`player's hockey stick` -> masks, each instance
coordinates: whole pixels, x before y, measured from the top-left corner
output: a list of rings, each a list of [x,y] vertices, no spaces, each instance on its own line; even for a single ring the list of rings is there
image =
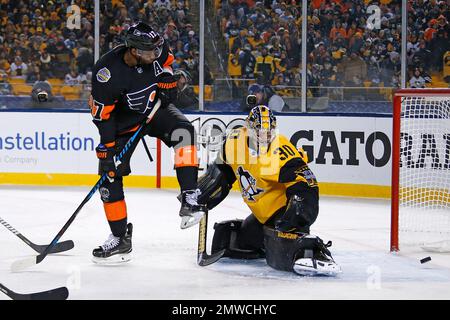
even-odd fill
[[[9,289],[0,283],[0,291],[2,292],[14,300],[66,300],[69,295],[68,289],[65,287],[61,287],[54,289],[46,291],[34,293],[27,294],[23,294],[17,293]]]
[[[225,249],[222,250],[210,255],[208,255],[206,251],[207,237],[208,211],[206,212],[202,218],[199,223],[199,236],[198,243],[197,262],[199,266],[207,266],[214,263],[220,259],[225,254]]]
[[[43,253],[45,249],[46,249],[48,245],[39,245],[35,244],[28,239],[19,232],[8,223],[0,217],[0,223],[5,226],[5,227],[19,238],[34,250],[38,253]],[[53,247],[49,253],[57,253],[67,251],[73,248],[74,244],[72,240],[68,240],[57,244]]]
[[[149,158],[150,162],[153,162],[154,161],[149,149],[147,144],[143,136],[142,139],[141,139],[143,143],[144,147],[145,150]]]
[[[103,183],[108,177],[106,173],[101,176],[101,177],[75,211],[63,227],[58,233],[52,241],[42,253],[34,257],[18,260],[12,264],[11,269],[13,272],[17,272],[38,264],[43,261],[50,251],[56,244],[75,219],[78,214],[84,206],[96,192],[100,188]],[[127,142],[120,153],[115,158],[115,163],[120,163],[121,160],[139,136],[140,133],[147,123],[148,124],[151,120],[161,104],[159,99],[152,111],[144,123],[139,126],[139,127]]]

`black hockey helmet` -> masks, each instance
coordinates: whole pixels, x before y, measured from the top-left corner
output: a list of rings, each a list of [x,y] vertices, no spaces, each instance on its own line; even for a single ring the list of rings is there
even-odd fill
[[[174,71],[174,75],[178,75],[184,77],[186,80],[184,85],[183,88],[180,89],[180,91],[184,91],[191,83],[192,81],[192,77],[190,73],[186,70],[182,69],[178,69]]]
[[[142,22],[139,22],[132,25],[125,33],[124,37],[125,45],[128,47],[132,47],[140,50],[147,51],[151,51],[157,49],[160,51],[162,46],[164,42],[164,38],[159,35],[152,27],[147,24]]]

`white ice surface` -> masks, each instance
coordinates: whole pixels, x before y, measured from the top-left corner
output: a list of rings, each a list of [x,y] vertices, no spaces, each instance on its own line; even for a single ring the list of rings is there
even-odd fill
[[[61,240],[73,239],[75,248],[65,253],[49,256],[40,264],[26,271],[15,273],[10,272],[10,264],[18,259],[32,256],[35,252],[5,228],[0,225],[0,282],[20,293],[40,291],[66,285],[70,291],[70,299],[186,299],[190,300],[221,299],[271,299],[275,300],[296,299],[450,299],[450,254],[427,253],[422,251],[397,254],[389,253],[389,230],[390,218],[388,201],[322,197],[320,203],[320,214],[311,231],[326,241],[333,240],[331,250],[337,263],[341,265],[343,273],[335,278],[303,278],[289,273],[273,270],[262,260],[248,262],[224,259],[208,267],[199,267],[196,263],[196,252],[198,232],[197,226],[184,230],[180,230],[179,205],[176,191],[149,189],[126,189],[129,221],[134,224],[133,247],[133,261],[119,266],[101,266],[91,263],[91,250],[102,243],[110,233],[98,194],[85,206]],[[0,216],[36,244],[49,243],[71,215],[88,192],[88,188],[63,188],[13,187],[1,186],[0,191]],[[213,222],[235,218],[245,218],[249,212],[237,193],[232,193],[220,206],[210,212],[208,240],[211,242]],[[431,262],[420,264],[419,259],[431,255]],[[0,299],[9,299],[1,294]]]

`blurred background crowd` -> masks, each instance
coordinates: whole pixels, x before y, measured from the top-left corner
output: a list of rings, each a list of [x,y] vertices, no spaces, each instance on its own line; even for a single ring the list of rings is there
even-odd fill
[[[300,0],[207,0],[207,11],[210,33],[206,33],[205,100],[238,99],[248,93],[265,93],[265,98],[275,95],[285,98],[300,96],[301,82],[302,9]],[[326,97],[330,99],[386,101],[391,98],[392,90],[400,86],[401,56],[401,0],[312,0],[308,2],[307,53],[307,71],[308,97]],[[91,69],[94,63],[94,0],[0,0],[0,95],[29,95],[35,83],[41,81],[51,83],[54,96],[62,96],[66,99],[86,99],[90,90]],[[198,0],[101,0],[100,37],[100,54],[105,53],[121,42],[121,35],[134,21],[143,20],[153,25],[169,44],[176,58],[173,68],[185,71],[193,94],[198,94],[199,34]],[[450,0],[408,0],[407,86],[416,88],[435,87],[448,87],[450,80]],[[81,9],[78,29],[66,24],[72,12],[68,9],[73,3]],[[229,84],[231,92],[218,90],[225,81]],[[379,12],[379,21],[370,18]]]
[[[338,88],[381,88],[381,90],[362,90],[364,96],[360,96],[361,90],[348,90],[347,99],[382,99],[388,97],[379,97],[393,92],[382,88],[395,88],[400,86],[401,60],[401,1],[389,0],[372,1],[368,0],[311,0],[308,9],[307,50],[307,71],[308,95],[315,97],[335,92],[342,94],[342,90],[332,90]],[[228,45],[228,74],[238,80],[233,83],[238,87],[247,85],[245,79],[255,79],[257,83],[263,86],[269,85],[283,96],[298,95],[298,88],[301,84],[301,52],[302,14],[301,1],[274,1],[231,0],[222,2],[218,14],[219,24],[224,40]],[[408,0],[407,76],[407,86],[415,88],[423,88],[432,86],[447,87],[450,80],[450,72],[444,68],[450,61],[449,21],[450,17],[450,1],[424,0]],[[379,8],[379,24],[370,19],[373,4]]]
[[[71,1],[59,0],[50,1],[44,0],[0,0],[0,78],[3,84],[1,94],[29,94],[35,81],[48,81],[52,86],[54,96],[61,94],[69,99],[85,98],[89,93],[92,67],[94,63],[94,1],[88,0]],[[100,30],[100,55],[105,53],[120,43],[122,34],[133,22],[140,20],[150,23],[163,36],[172,49],[176,58],[174,68],[188,70],[193,85],[198,84],[199,41],[198,35],[190,21],[191,17],[188,0],[150,0],[146,1],[138,0],[101,1]],[[81,8],[79,28],[72,28],[67,23],[74,12],[69,8],[73,4]],[[211,82],[211,77],[206,77],[207,82]]]

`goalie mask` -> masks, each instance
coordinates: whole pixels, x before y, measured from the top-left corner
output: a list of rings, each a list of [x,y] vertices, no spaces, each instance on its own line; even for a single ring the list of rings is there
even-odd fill
[[[246,124],[248,129],[250,139],[258,146],[268,146],[272,142],[275,137],[276,133],[276,118],[271,110],[267,106],[263,105],[258,105],[252,108],[246,120]]]

